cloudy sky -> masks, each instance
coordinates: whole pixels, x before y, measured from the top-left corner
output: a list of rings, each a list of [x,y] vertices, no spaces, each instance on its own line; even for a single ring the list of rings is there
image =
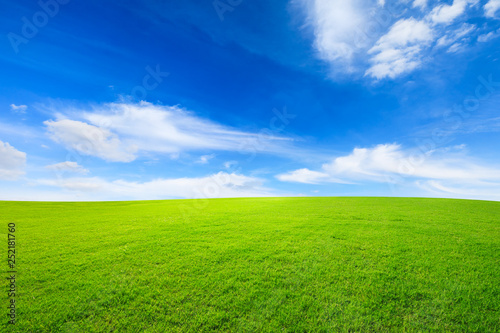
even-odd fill
[[[500,0],[275,0],[222,0],[192,1],[137,0],[116,2],[59,0],[23,1],[2,1],[0,57],[0,200],[109,200],[267,196],[405,196],[465,198],[500,200]]]

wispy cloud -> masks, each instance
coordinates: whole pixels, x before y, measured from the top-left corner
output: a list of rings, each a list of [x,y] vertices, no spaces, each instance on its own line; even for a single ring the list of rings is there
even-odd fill
[[[75,162],[65,161],[67,162],[63,162],[46,166],[45,168],[56,172],[69,172],[82,174],[86,174],[90,171],[81,166],[76,162]]]
[[[495,200],[500,201],[500,182],[495,183],[491,183],[459,184],[456,183],[450,184],[446,182],[434,180],[430,180],[426,181],[416,181],[417,187],[426,191],[437,197],[444,197],[474,199],[478,199]]]
[[[33,182],[35,185],[53,187],[66,190],[58,200],[70,200],[74,198],[81,200],[131,200],[138,199],[145,200],[177,198],[213,198],[236,197],[256,197],[277,196],[276,192],[263,186],[263,179],[232,173],[220,172],[209,176],[194,178],[174,178],[170,179],[160,178],[145,182],[133,182],[119,179],[111,181],[98,177],[79,177],[59,179],[40,179]],[[36,195],[24,198],[24,200],[44,200]]]
[[[247,153],[255,153],[292,154],[293,150],[291,144],[293,139],[277,135],[270,130],[253,133],[241,131],[198,116],[191,112],[175,106],[163,106],[142,102],[138,104],[114,103],[95,106],[91,111],[71,108],[64,110],[52,110],[58,119],[45,122],[53,139],[69,148],[75,149],[84,154],[96,156],[108,161],[130,162],[137,158],[138,154],[145,152],[176,154],[185,151],[208,150],[217,150]]]
[[[26,161],[26,153],[20,151],[16,149],[6,142],[0,141],[0,180],[7,180],[11,181],[15,180],[25,174],[24,169]]]
[[[433,33],[430,27],[426,22],[420,21],[411,18],[400,20],[393,25],[387,34],[381,37],[376,43],[374,47],[369,50],[368,54],[374,54],[371,58],[372,67],[365,74],[379,79],[387,77],[394,78],[404,73],[411,71],[420,65],[421,51],[422,47],[428,45],[434,38]]]
[[[473,32],[477,29],[473,24],[463,23],[459,28],[451,31],[437,40],[436,47],[452,47],[456,48],[459,45],[461,45],[467,42],[467,36]]]
[[[279,180],[313,184],[326,183],[339,183],[352,182],[360,184],[371,182],[387,183],[403,181],[405,179],[426,181],[430,180],[447,182],[447,184],[466,184],[481,186],[489,185],[493,186],[500,182],[500,166],[489,166],[479,162],[474,162],[472,158],[460,151],[464,146],[456,147],[459,151],[455,153],[451,150],[429,151],[423,152],[416,149],[403,149],[399,144],[383,144],[370,148],[356,148],[348,155],[336,157],[330,162],[323,164],[319,170],[300,169],[276,176]]]
[[[43,139],[45,135],[43,130],[40,129],[40,128],[24,124],[11,124],[4,120],[0,118],[0,134],[4,137],[15,138],[32,139],[36,138],[39,139]]]
[[[345,181],[340,180],[342,179],[335,178],[330,175],[324,171],[316,171],[310,170],[306,168],[303,168],[286,173],[275,176],[278,180],[286,182],[293,182],[309,184],[318,184],[331,182],[336,183],[348,183]]]
[[[108,161],[117,162],[129,162],[135,159],[134,153],[137,149],[136,146],[123,144],[117,135],[106,129],[78,121],[66,119],[55,121],[45,121],[44,124],[46,125],[52,139],[57,142],[62,144],[69,149],[73,149],[85,155],[96,156]]]
[[[315,171],[310,170],[306,168],[303,168],[286,173],[278,175],[275,177],[281,181],[290,182],[295,182],[309,184],[318,184],[327,181],[329,176],[327,173]]]
[[[208,155],[204,155],[200,156],[199,161],[198,159],[197,163],[202,164],[208,164],[210,160],[214,158],[215,156],[215,154],[212,154]]]
[[[10,107],[12,111],[19,113],[26,113],[26,111],[28,108],[28,106],[26,105],[20,105],[10,104]]]
[[[482,34],[478,36],[478,42],[489,42],[489,41],[494,39],[500,37],[500,29],[499,29],[495,31],[492,31],[486,34]]]

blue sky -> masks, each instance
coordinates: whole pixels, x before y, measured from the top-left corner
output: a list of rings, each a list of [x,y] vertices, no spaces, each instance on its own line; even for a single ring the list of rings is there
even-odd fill
[[[419,196],[500,200],[500,67],[500,0],[465,0],[443,1],[409,0],[303,0],[130,1],[115,3],[91,1],[45,0],[38,2],[1,1],[0,89],[0,200],[107,200],[273,196]]]

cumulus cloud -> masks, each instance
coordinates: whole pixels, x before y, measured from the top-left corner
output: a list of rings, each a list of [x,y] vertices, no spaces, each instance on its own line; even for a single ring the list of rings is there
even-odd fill
[[[497,12],[500,8],[500,0],[489,0],[488,3],[486,3],[484,7],[485,15],[487,17],[494,18]]]
[[[453,22],[453,21],[464,13],[468,5],[471,4],[477,3],[477,0],[470,1],[472,0],[454,0],[451,5],[446,4],[442,4],[435,7],[430,14],[430,19],[435,23],[449,24]]]
[[[25,174],[24,169],[26,161],[26,153],[20,151],[11,146],[9,143],[0,141],[0,180],[15,180]]]
[[[474,163],[471,158],[462,154],[452,153],[448,150],[442,150],[438,156],[434,151],[422,152],[415,150],[406,150],[397,144],[383,144],[372,148],[356,148],[350,154],[334,158],[331,162],[323,164],[319,170],[300,169],[276,176],[279,180],[313,184],[324,183],[354,182],[358,183],[369,182],[379,182],[392,183],[401,181],[405,179],[443,181],[453,184],[475,184],[482,187],[486,184],[498,184],[500,180],[500,168],[484,166],[479,163]]]
[[[240,152],[246,154],[266,153],[281,154],[291,154],[297,152],[291,146],[292,139],[276,135],[271,129],[264,129],[255,133],[242,131],[216,123],[208,119],[197,116],[193,113],[175,106],[164,106],[143,102],[139,104],[113,103],[96,106],[92,111],[71,109],[68,114],[58,113],[59,118],[71,117],[79,120],[63,119],[45,122],[54,140],[85,154],[99,157],[109,161],[129,162],[135,159],[140,152],[164,153],[174,155],[184,151],[209,150],[219,150]],[[209,161],[207,155],[204,160]]]
[[[20,105],[10,104],[11,110],[15,112],[21,113],[25,113],[28,107],[26,106],[28,105]]]
[[[129,162],[134,160],[137,148],[132,145],[124,145],[121,141],[115,134],[106,129],[91,125],[84,122],[66,119],[44,122],[53,140],[64,145],[67,149],[73,149],[82,154],[99,157],[107,161],[118,162]]]
[[[438,42],[441,47],[446,44],[448,54],[463,49],[471,43],[464,38],[466,33],[472,34],[478,30],[472,25],[465,25],[461,31],[454,30],[455,35],[449,32],[449,26],[459,24],[459,20],[466,20],[469,9],[478,4],[478,0],[455,0],[450,4],[438,4],[431,6],[427,0],[416,0],[411,3],[411,7],[420,9],[417,11],[408,9],[409,1],[383,1],[363,0],[349,1],[301,0],[307,9],[309,23],[314,29],[314,45],[321,59],[330,63],[334,72],[362,73],[377,80],[389,78],[393,79],[409,73],[431,60],[435,54],[433,46]],[[485,11],[490,14],[494,7],[493,2],[485,7]],[[458,35],[464,33],[463,37]]]
[[[62,179],[38,179],[35,184],[65,189],[71,198],[77,197],[81,200],[132,200],[137,199],[146,200],[180,198],[188,198],[192,199],[203,198],[252,197],[264,197],[277,195],[273,191],[263,186],[263,180],[256,178],[234,173],[221,172],[209,176],[196,178],[174,178],[168,179],[160,178],[146,182],[137,182],[122,180],[109,181],[98,177],[77,177]]]
[[[86,174],[90,171],[89,170],[84,168],[81,166],[76,162],[65,161],[67,162],[63,162],[46,166],[45,168],[56,172],[69,172],[82,174]]]

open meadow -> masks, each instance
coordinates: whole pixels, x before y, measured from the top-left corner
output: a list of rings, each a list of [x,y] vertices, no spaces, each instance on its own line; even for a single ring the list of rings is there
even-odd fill
[[[83,203],[0,202],[0,215],[3,250],[6,259],[8,224],[16,223],[17,321],[15,325],[7,324],[7,290],[1,307],[5,313],[0,328],[2,332],[197,332],[213,331],[244,332],[443,332],[500,332],[500,202],[438,199],[388,198],[317,198],[278,198],[148,201]],[[9,270],[5,259],[2,272]]]

